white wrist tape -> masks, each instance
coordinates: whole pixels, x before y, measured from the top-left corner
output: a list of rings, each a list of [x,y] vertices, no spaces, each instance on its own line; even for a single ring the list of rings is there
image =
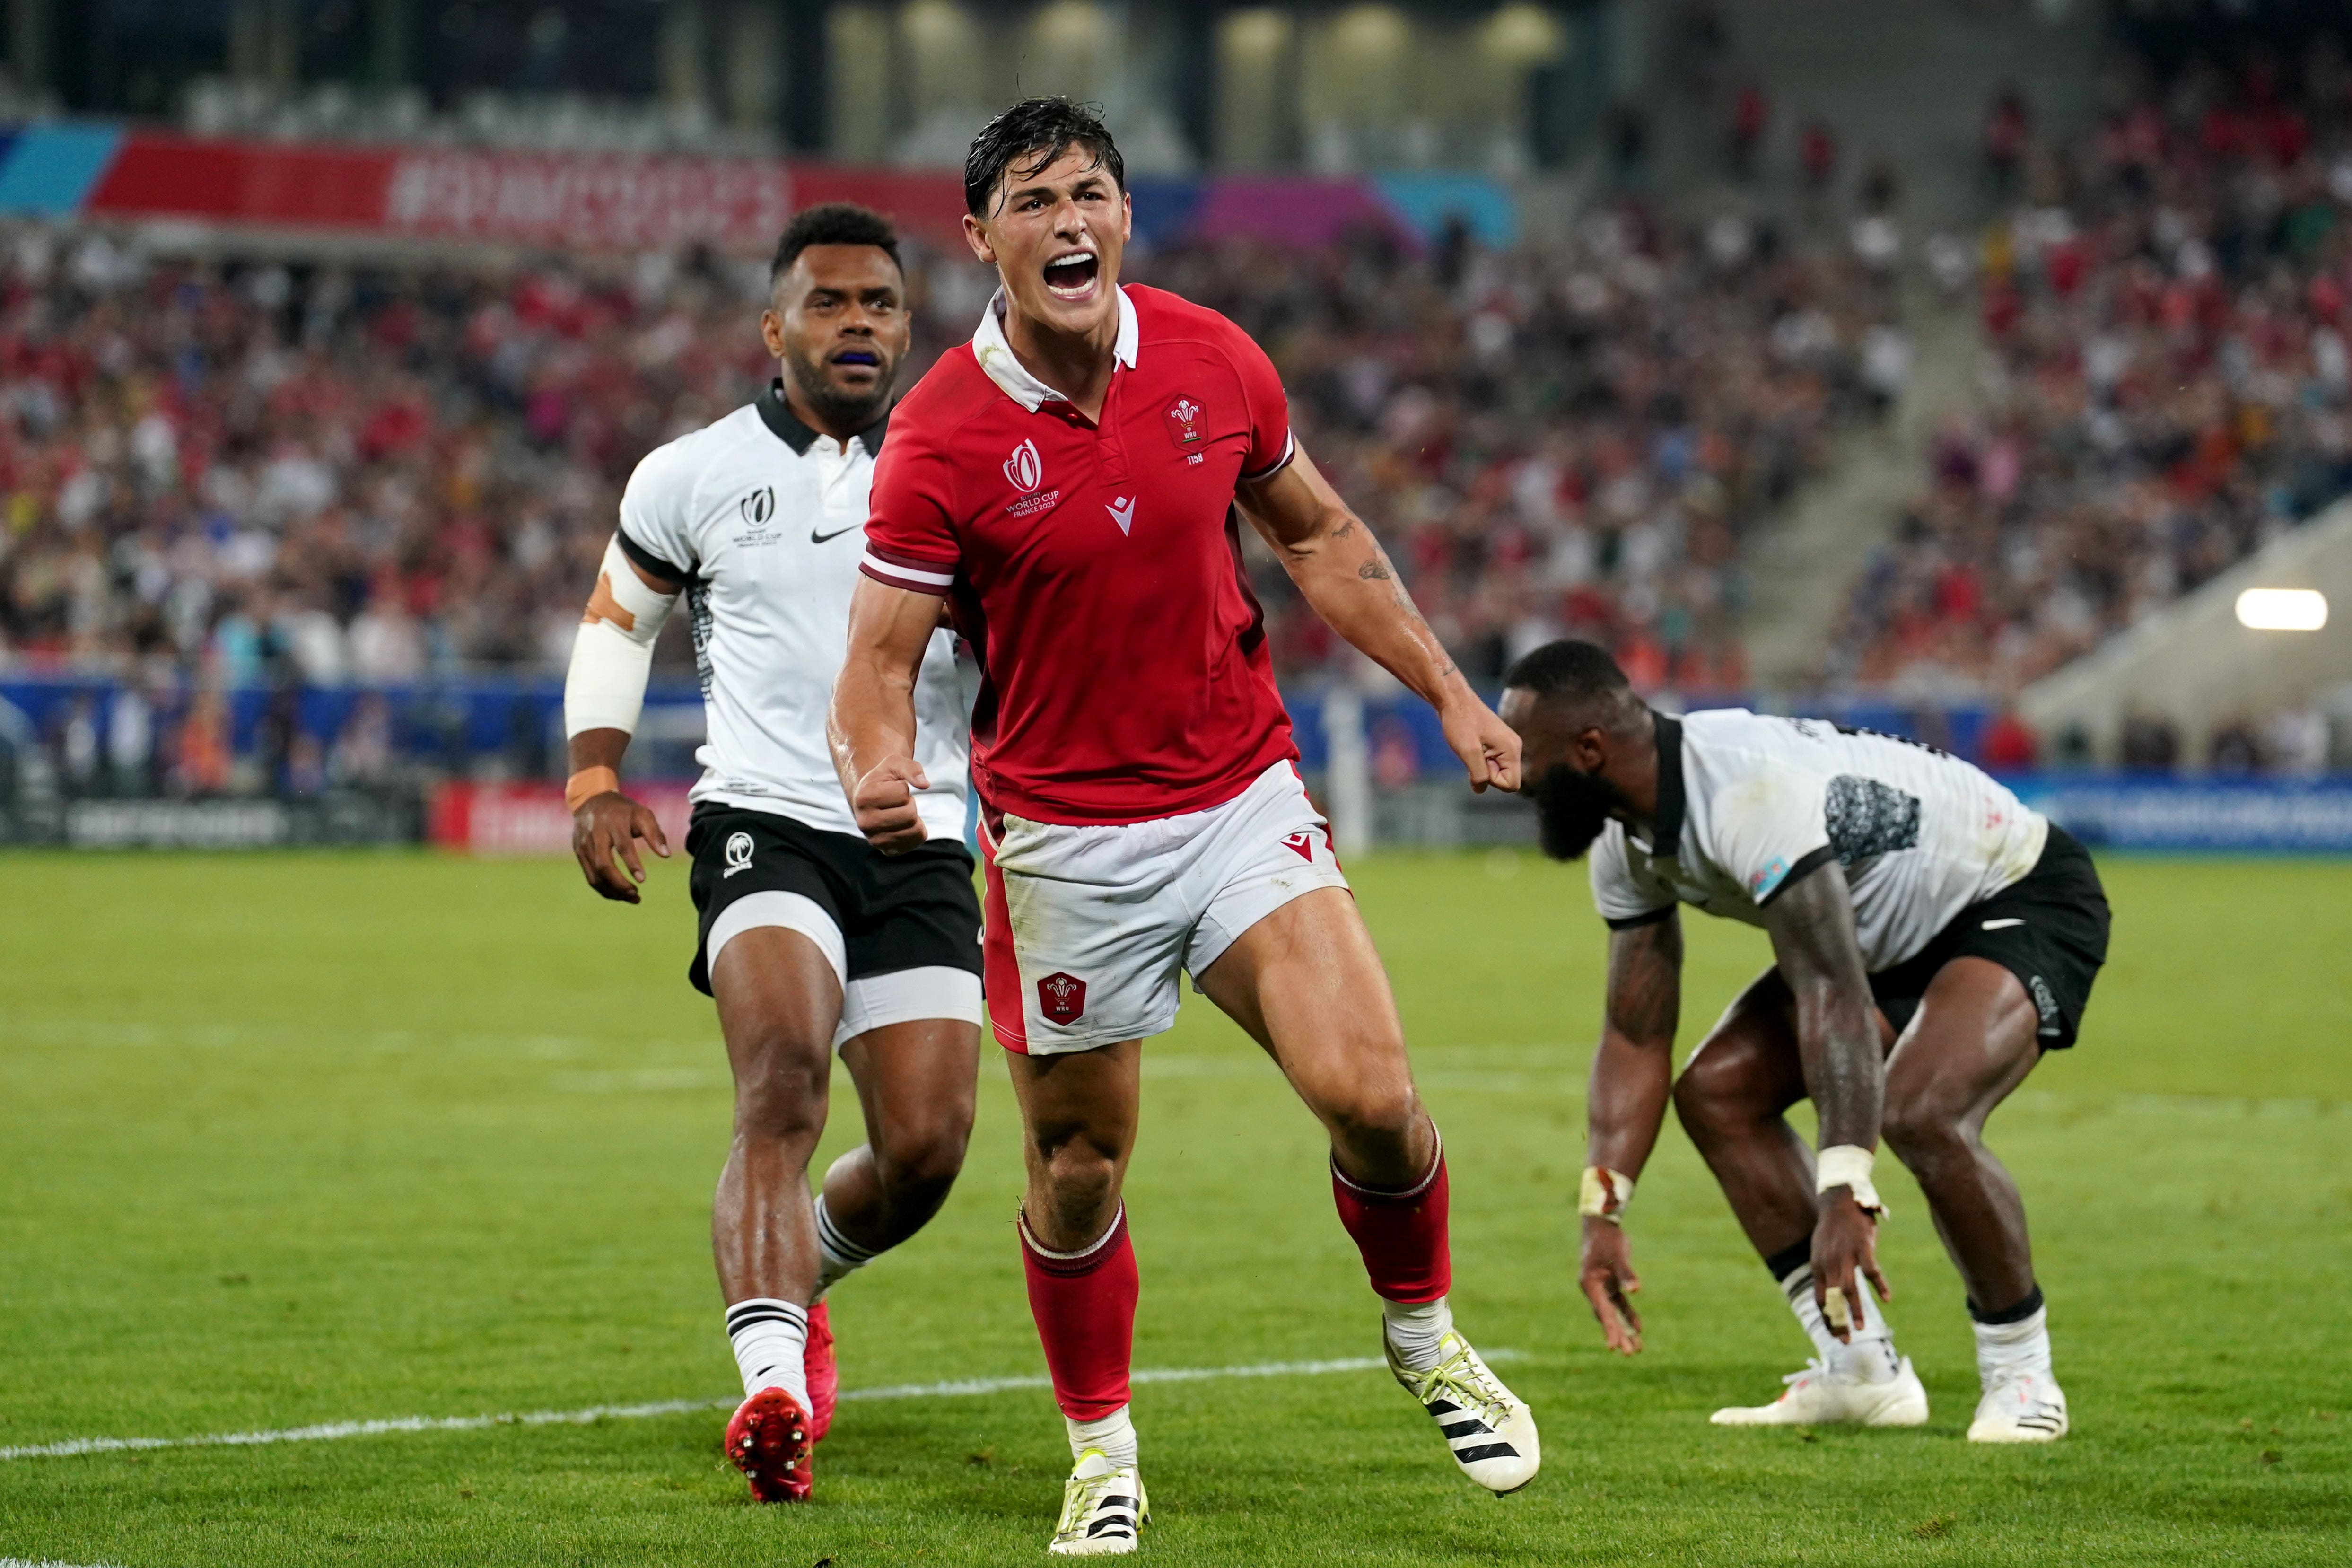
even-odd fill
[[[1817,1158],[1817,1194],[1826,1194],[1840,1186],[1848,1188],[1856,1205],[1874,1215],[1883,1215],[1886,1210],[1870,1180],[1874,1163],[1874,1152],[1861,1146],[1847,1144],[1822,1148]]]
[[[608,546],[573,647],[565,687],[565,721],[567,737],[591,729],[610,728],[633,732],[639,718],[651,669],[653,647],[677,596],[657,593],[641,579],[620,549],[616,537]]]
[[[1581,1215],[1604,1219],[1612,1223],[1622,1224],[1621,1214],[1630,1203],[1635,1185],[1633,1178],[1606,1167],[1589,1166],[1583,1171],[1580,1186],[1579,1210]]]

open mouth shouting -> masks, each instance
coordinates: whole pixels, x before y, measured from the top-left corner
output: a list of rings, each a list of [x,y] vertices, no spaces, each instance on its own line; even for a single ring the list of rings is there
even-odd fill
[[[1074,301],[1083,300],[1092,295],[1099,270],[1099,258],[1092,250],[1071,250],[1047,262],[1043,270],[1044,280],[1049,291],[1058,299]]]

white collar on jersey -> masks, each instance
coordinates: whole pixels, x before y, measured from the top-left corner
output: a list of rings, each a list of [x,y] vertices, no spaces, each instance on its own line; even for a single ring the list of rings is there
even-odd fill
[[[972,340],[973,353],[982,369],[1003,392],[1034,414],[1047,401],[1066,400],[1062,394],[1046,385],[1023,366],[1005,336],[1003,322],[1007,300],[1001,286],[991,300]],[[1114,346],[1115,360],[1132,371],[1138,363],[1139,331],[1136,310],[1123,287],[1118,291],[1119,321]]]

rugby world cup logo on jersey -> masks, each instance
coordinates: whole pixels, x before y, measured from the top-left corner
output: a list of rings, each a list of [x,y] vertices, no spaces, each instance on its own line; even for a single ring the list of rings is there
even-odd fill
[[[738,512],[747,528],[747,531],[737,535],[734,542],[740,548],[776,543],[782,536],[768,527],[776,513],[776,496],[772,487],[762,486],[739,498]]]
[[[723,877],[728,878],[751,868],[754,848],[754,841],[748,832],[737,831],[726,840],[723,850],[726,866]]]
[[[1005,478],[1024,495],[1035,492],[1043,483],[1042,460],[1034,439],[1024,439],[1013,451],[1003,466]]]
[[[1040,490],[1045,482],[1042,458],[1034,439],[1025,439],[1013,448],[1002,466],[1003,474],[1019,494],[1003,509],[1013,517],[1024,518],[1049,510],[1060,500],[1060,489]]]

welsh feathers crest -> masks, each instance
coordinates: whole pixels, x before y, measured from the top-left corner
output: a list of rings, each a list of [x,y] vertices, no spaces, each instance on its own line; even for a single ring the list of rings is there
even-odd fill
[[[1066,1026],[1077,1021],[1085,1012],[1087,982],[1063,972],[1056,972],[1038,979],[1036,985],[1040,1012],[1048,1022]]]

